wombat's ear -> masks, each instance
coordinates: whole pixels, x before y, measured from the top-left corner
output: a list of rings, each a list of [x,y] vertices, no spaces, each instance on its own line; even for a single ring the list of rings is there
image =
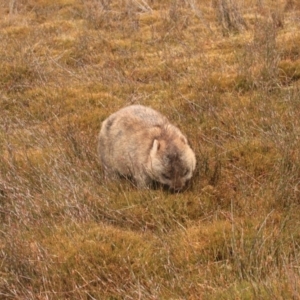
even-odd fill
[[[160,144],[158,140],[156,139],[154,139],[152,147],[150,153],[151,155],[155,155],[159,149],[160,148]]]
[[[181,136],[181,139],[184,144],[188,144],[188,142],[186,138],[187,137]]]

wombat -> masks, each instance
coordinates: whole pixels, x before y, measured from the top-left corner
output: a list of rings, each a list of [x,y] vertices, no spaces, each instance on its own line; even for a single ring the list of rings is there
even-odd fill
[[[99,135],[98,146],[99,153],[106,175],[119,174],[126,177],[131,177],[135,182],[139,188],[150,187],[152,182],[158,182],[169,187],[171,189],[177,191],[181,190],[192,176],[195,169],[196,163],[195,155],[190,147],[186,138],[179,129],[170,123],[167,118],[158,112],[151,108],[140,105],[132,105],[123,108],[109,116],[102,124]]]

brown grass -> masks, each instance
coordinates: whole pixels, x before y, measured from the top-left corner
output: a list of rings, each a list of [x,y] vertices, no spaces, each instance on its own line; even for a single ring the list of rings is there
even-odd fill
[[[300,142],[300,84],[300,45],[299,26],[300,8],[296,1],[243,1],[243,6],[237,1],[161,1],[128,0],[124,1],[68,0],[53,1],[13,0],[0,4],[1,65],[0,72],[0,299],[298,299],[300,279],[299,268]],[[197,156],[197,171],[187,190],[177,195],[163,190],[138,190],[127,180],[112,182],[105,181],[96,153],[96,138],[102,120],[121,107],[135,103],[148,105],[162,112],[187,135]]]

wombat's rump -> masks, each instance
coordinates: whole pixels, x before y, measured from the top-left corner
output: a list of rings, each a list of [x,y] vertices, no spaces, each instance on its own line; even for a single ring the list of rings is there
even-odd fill
[[[139,188],[150,186],[152,181],[156,181],[168,185],[171,189],[178,190],[182,189],[187,181],[191,178],[196,165],[195,155],[188,143],[186,138],[179,129],[170,123],[167,118],[151,108],[140,105],[132,105],[121,109],[108,117],[102,124],[99,136],[98,145],[98,149],[102,164],[107,175],[115,173],[128,177],[132,177]]]

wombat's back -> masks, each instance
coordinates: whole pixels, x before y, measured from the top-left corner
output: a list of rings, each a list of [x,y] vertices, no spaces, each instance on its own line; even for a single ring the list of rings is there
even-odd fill
[[[136,172],[143,173],[143,167],[147,162],[151,145],[155,136],[159,135],[162,127],[166,125],[168,122],[167,118],[151,108],[140,105],[133,105],[121,109],[108,117],[102,124],[99,136],[98,149],[102,163],[107,173],[116,172],[128,176],[134,176]]]
[[[117,118],[118,116],[118,122],[122,121],[122,117],[126,118],[128,122],[136,123],[140,126],[145,126],[149,128],[153,126],[157,126],[166,124],[168,122],[167,118],[163,116],[163,115],[151,108],[140,105],[132,105],[123,108],[118,111],[110,116],[108,119],[112,120]]]

